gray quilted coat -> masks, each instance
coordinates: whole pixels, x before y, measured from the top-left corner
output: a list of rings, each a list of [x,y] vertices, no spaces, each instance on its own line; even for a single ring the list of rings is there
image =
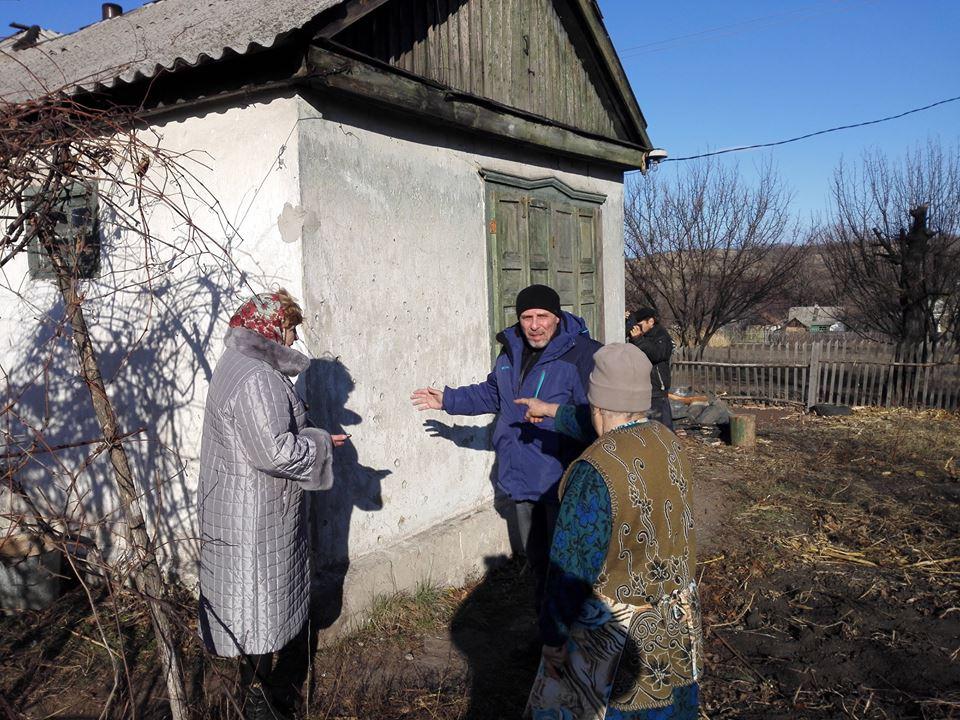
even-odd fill
[[[207,647],[217,655],[263,654],[280,650],[302,629],[309,610],[309,553],[304,491],[331,487],[331,439],[325,431],[305,427],[306,413],[288,377],[307,369],[308,357],[245,328],[230,328],[225,338],[226,349],[213,373],[206,401],[200,459],[200,633]]]

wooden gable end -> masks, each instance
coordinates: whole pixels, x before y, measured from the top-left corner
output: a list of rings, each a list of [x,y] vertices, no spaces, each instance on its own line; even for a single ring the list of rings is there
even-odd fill
[[[591,45],[579,16],[576,0],[391,0],[333,35],[334,41],[362,54],[440,84],[609,139],[641,144],[644,140],[631,126],[630,119]]]

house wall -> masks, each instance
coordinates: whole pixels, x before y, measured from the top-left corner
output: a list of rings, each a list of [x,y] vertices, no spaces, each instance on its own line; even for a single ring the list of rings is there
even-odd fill
[[[83,282],[85,313],[97,347],[105,379],[123,432],[142,430],[125,443],[148,518],[155,521],[161,551],[170,570],[190,580],[196,575],[196,467],[207,381],[220,354],[227,320],[247,289],[283,285],[302,297],[302,253],[299,241],[285,241],[279,232],[285,205],[299,203],[296,156],[298,102],[288,97],[168,117],[140,134],[146,144],[162,144],[167,159],[178,167],[166,169],[154,161],[144,183],[144,217],[122,186],[100,186],[103,252],[100,278]],[[0,389],[14,404],[15,413],[4,413],[0,445],[16,451],[42,436],[42,443],[54,446],[98,437],[86,387],[76,378],[76,362],[68,333],[58,334],[64,310],[53,282],[29,279],[25,254],[5,266],[0,281]],[[119,545],[116,499],[106,458],[97,454],[84,470],[92,445],[41,454],[18,474],[45,513],[70,517],[75,527],[115,550]],[[145,263],[144,245],[125,228],[144,219],[154,237],[151,260]],[[0,489],[0,514],[21,509],[14,498]],[[233,262],[223,262],[220,246],[228,251]]]
[[[294,210],[303,221],[305,307],[311,327],[305,330],[312,352],[332,354],[307,376],[312,410],[323,424],[352,433],[351,447],[337,458],[337,489],[321,495],[320,546],[334,559],[348,549],[352,568],[347,571],[347,588],[364,588],[352,594],[363,596],[418,580],[455,581],[483,566],[484,557],[505,552],[507,522],[492,510],[494,456],[487,448],[493,416],[452,417],[440,412],[416,413],[409,396],[416,387],[471,384],[485,380],[491,364],[487,242],[484,216],[485,189],[481,168],[532,179],[555,176],[576,189],[605,194],[602,224],[603,325],[607,339],[622,340],[624,296],[622,222],[622,175],[583,163],[570,163],[511,144],[481,139],[326,97],[306,97],[300,100],[300,174],[302,206]],[[446,552],[442,565],[431,558]],[[406,551],[397,541],[408,539]]]
[[[197,462],[207,381],[220,354],[228,317],[250,291],[283,285],[305,302],[301,348],[317,359],[297,383],[320,427],[352,433],[350,445],[335,452],[335,489],[313,495],[312,519],[331,622],[345,622],[377,595],[421,582],[458,582],[509,550],[507,521],[493,507],[493,454],[487,449],[493,417],[459,418],[413,410],[408,396],[417,387],[483,381],[490,366],[488,268],[481,168],[533,179],[553,175],[574,188],[607,195],[602,221],[603,325],[607,339],[621,340],[623,316],[622,175],[613,171],[384,114],[364,106],[317,97],[282,97],[167,117],[149,129],[168,151],[193,153],[181,159],[193,179],[173,204],[187,206],[192,226],[163,202],[151,204],[147,214],[151,231],[161,239],[150,271],[152,294],[141,292],[143,247],[114,224],[106,235],[102,278],[87,283],[87,310],[124,429],[145,428],[128,447],[150,516],[158,517],[159,540],[169,569],[191,583],[195,577]],[[52,445],[97,436],[84,388],[73,378],[72,348],[52,330],[62,311],[51,283],[28,280],[24,257],[6,266],[0,294],[0,360],[8,399],[28,388],[18,407]],[[47,487],[74,511],[82,505],[102,523],[100,540],[116,529],[110,519],[116,506],[103,457],[73,478],[64,469],[80,465],[86,449],[63,452],[64,467],[35,463],[20,473],[28,485]],[[200,243],[223,244],[235,264],[194,252]],[[37,382],[37,368],[46,364],[50,376]],[[9,496],[0,496],[6,510],[14,507]],[[26,428],[7,427],[23,437]]]

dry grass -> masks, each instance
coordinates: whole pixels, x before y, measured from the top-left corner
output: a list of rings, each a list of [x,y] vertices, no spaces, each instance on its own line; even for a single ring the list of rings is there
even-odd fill
[[[444,628],[448,626],[459,603],[463,600],[464,594],[462,589],[442,588],[421,582],[413,593],[399,593],[388,596],[381,596],[373,602],[366,621],[356,632],[357,636],[397,637]]]
[[[960,423],[955,415],[939,412],[864,410],[845,418],[798,418],[796,422],[770,426],[754,458],[716,451],[707,459],[707,472],[725,477],[742,510],[734,513],[724,533],[722,561],[703,566],[708,640],[713,668],[704,684],[705,709],[710,718],[835,717],[864,718],[949,718],[957,713],[953,690],[960,678],[956,662],[960,641],[956,620],[960,556],[958,500],[960,493],[952,459],[960,455]]]
[[[707,643],[707,672],[702,685],[704,719],[911,718],[930,720],[960,717],[960,483],[956,466],[960,453],[960,418],[946,413],[868,410],[843,418],[793,417],[790,421],[761,423],[756,453],[690,441],[699,484],[721,493],[727,516],[701,556],[700,568]],[[362,628],[314,656],[305,718],[471,719],[518,718],[538,659],[524,649],[536,630],[529,605],[530,579],[517,564],[506,564],[465,589],[420,586],[415,592],[378,599]],[[0,620],[0,695],[21,714],[96,717],[110,666],[87,607],[78,596],[48,611]],[[123,648],[135,672],[135,693],[123,693],[111,716],[126,718],[132,696],[144,719],[163,716],[162,686],[156,682],[148,626],[134,597],[100,598],[102,616],[110,618],[108,644]],[[199,718],[225,718],[233,713],[228,701],[234,664],[207,659],[192,636],[194,600],[184,595],[179,606]]]

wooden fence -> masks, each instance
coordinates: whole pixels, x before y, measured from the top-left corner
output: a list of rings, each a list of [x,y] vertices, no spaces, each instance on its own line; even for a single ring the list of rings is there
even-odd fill
[[[853,344],[832,347],[827,343],[806,343],[780,346],[708,348],[703,357],[687,348],[677,350],[672,363],[672,381],[674,386],[689,386],[695,389],[723,394],[728,399],[765,401],[809,406],[820,403],[892,407],[960,409],[960,365],[953,356],[950,361],[932,362],[897,362],[887,345],[875,348]]]
[[[788,340],[772,343],[739,343],[723,347],[689,348],[678,348],[675,354],[680,360],[697,360],[732,363],[762,363],[778,361],[790,363],[808,363],[815,347],[819,347],[822,360],[896,361],[896,345],[855,338],[845,337],[823,340]],[[941,344],[932,357],[923,358],[921,348],[917,348],[899,360],[908,362],[919,363],[928,361],[946,363],[958,361],[958,347],[954,344]]]

